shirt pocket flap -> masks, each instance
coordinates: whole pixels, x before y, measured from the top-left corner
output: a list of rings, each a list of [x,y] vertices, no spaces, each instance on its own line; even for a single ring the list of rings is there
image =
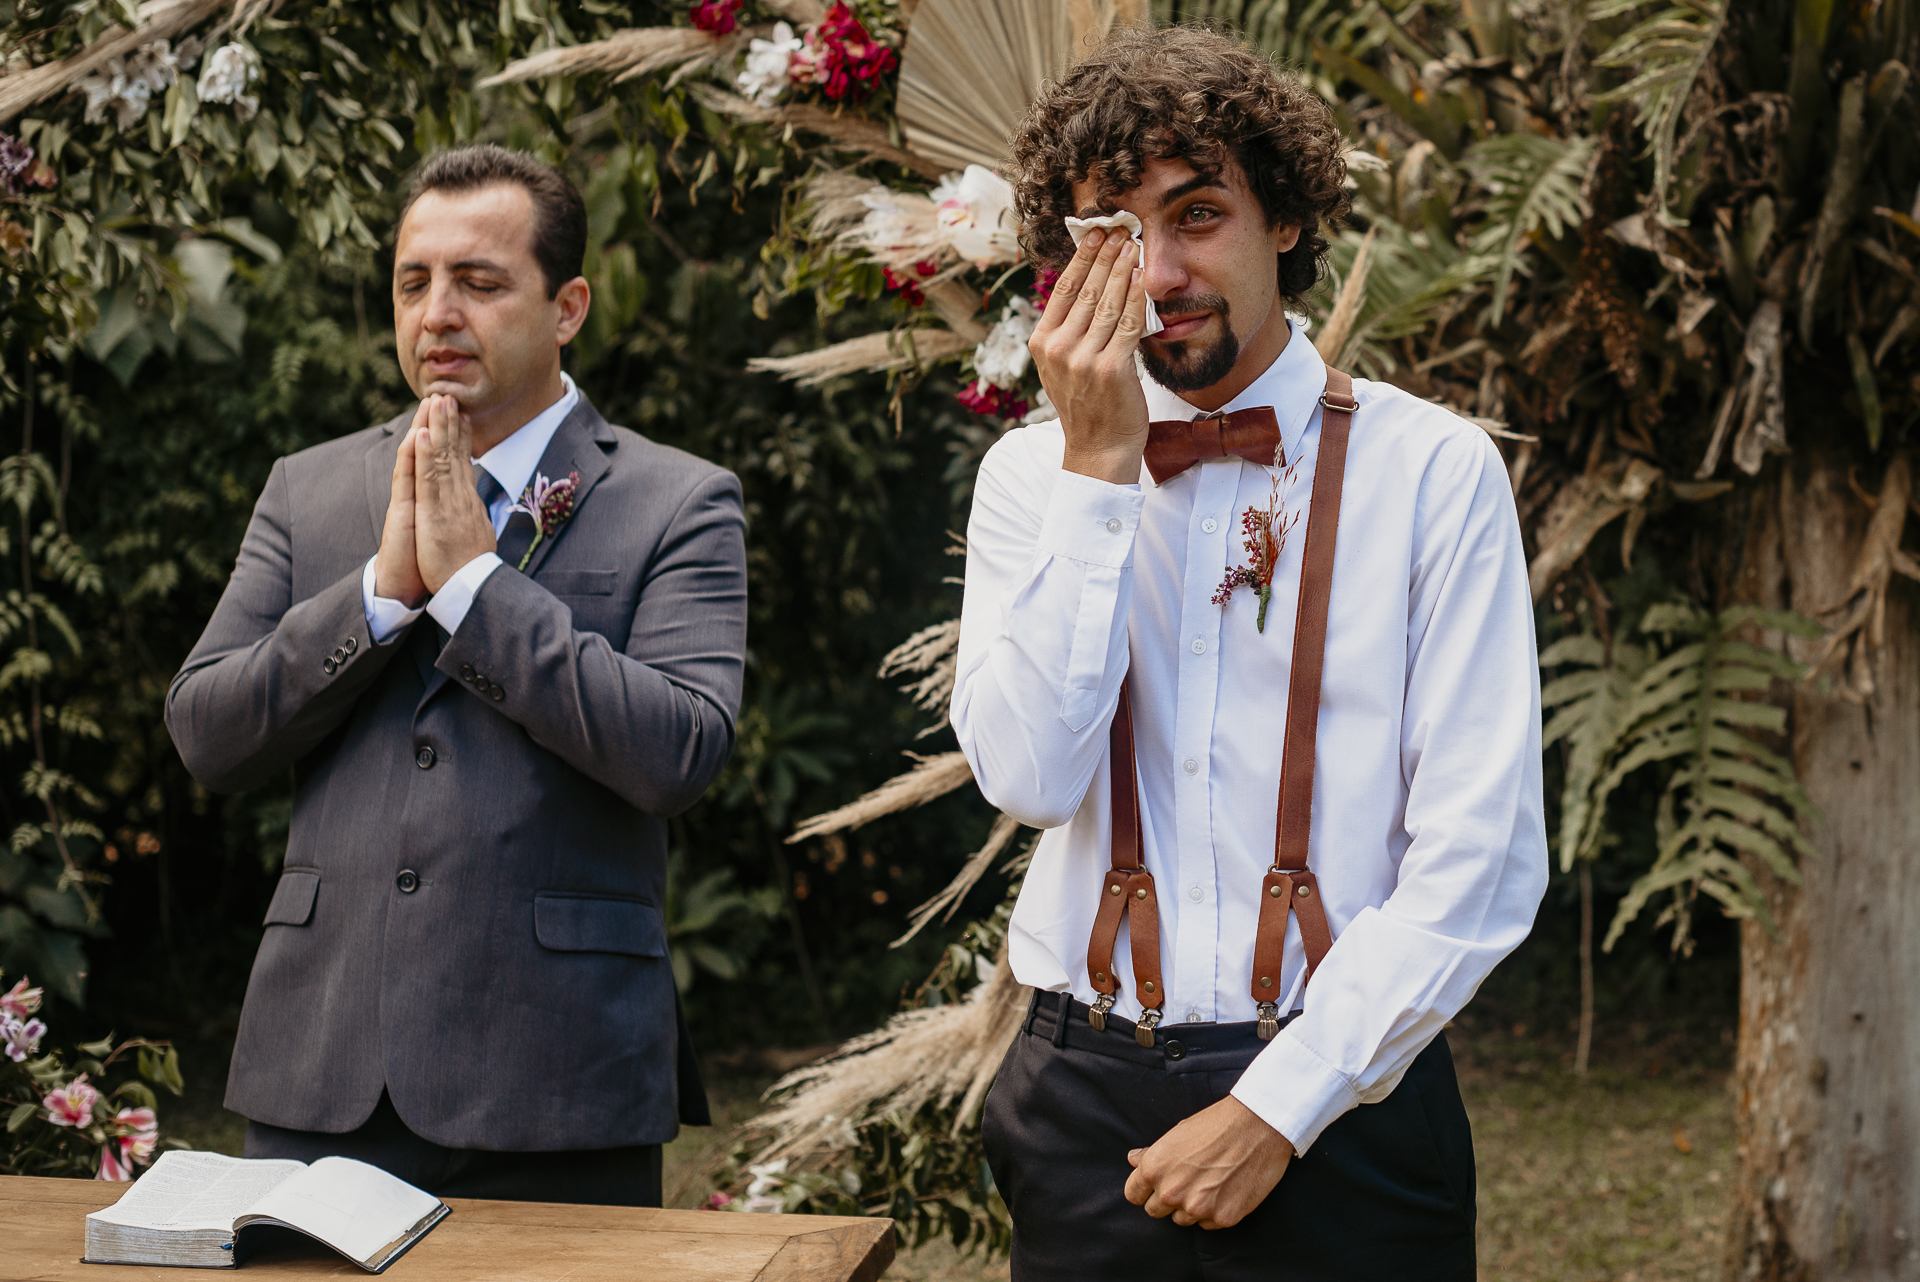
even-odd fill
[[[611,595],[615,589],[616,571],[611,569],[599,570],[552,570],[539,575],[536,580],[557,596],[590,596]]]
[[[561,952],[605,952],[647,957],[665,957],[668,951],[663,921],[656,906],[640,900],[599,896],[545,893],[534,896],[535,934],[542,947]]]
[[[320,872],[309,869],[286,869],[282,874],[265,916],[264,925],[280,924],[294,926],[306,926],[311,918],[320,881]]]

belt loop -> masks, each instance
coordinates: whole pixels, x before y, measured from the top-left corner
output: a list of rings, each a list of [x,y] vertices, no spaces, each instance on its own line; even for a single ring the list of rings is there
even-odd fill
[[[1043,993],[1035,989],[1030,1000],[1029,1007],[1022,1024],[1021,1032],[1031,1036]]]
[[[1061,991],[1058,995],[1058,1008],[1052,1040],[1054,1046],[1058,1049],[1066,1049],[1068,1026],[1073,999],[1070,993]]]

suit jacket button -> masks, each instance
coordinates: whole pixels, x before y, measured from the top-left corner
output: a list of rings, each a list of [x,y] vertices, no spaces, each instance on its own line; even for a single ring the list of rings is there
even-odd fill
[[[470,682],[474,680],[475,676],[475,671],[470,664],[464,664],[459,670],[459,675],[462,680]]]
[[[333,675],[339,666],[335,659],[330,656],[323,660],[323,670],[328,675]]]
[[[357,640],[353,637],[349,637],[344,641],[343,646],[346,654],[351,655],[357,652]]]
[[[415,758],[417,766],[423,770],[430,769],[436,762],[436,753],[432,747],[423,745],[418,750]]]
[[[505,692],[503,688],[497,685],[492,685],[489,692],[491,697],[494,701],[503,701],[505,697]]]
[[[396,886],[403,894],[412,894],[418,889],[419,881],[416,873],[411,870],[403,870],[396,878]]]

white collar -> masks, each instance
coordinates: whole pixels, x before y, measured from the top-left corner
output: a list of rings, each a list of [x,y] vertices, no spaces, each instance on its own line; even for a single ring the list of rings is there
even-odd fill
[[[1273,406],[1280,425],[1286,458],[1297,457],[1300,441],[1326,387],[1327,373],[1325,364],[1297,322],[1289,321],[1289,341],[1273,362],[1250,385],[1221,409],[1225,413],[1253,406]],[[1202,412],[1149,377],[1142,378],[1150,420],[1192,420]]]
[[[562,372],[563,394],[557,401],[497,444],[475,461],[488,470],[511,500],[516,500],[523,494],[558,427],[580,402],[580,393],[570,377]]]

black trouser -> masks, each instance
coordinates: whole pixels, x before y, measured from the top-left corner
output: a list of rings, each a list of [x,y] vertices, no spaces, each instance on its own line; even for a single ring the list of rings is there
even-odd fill
[[[419,1136],[406,1127],[384,1090],[372,1116],[356,1130],[342,1134],[300,1131],[249,1121],[244,1151],[247,1158],[288,1158],[309,1163],[326,1156],[343,1156],[372,1164],[438,1197],[658,1207],[662,1198],[662,1150],[660,1145],[540,1152],[499,1152],[445,1148]]]
[[[1234,1227],[1209,1231],[1151,1217],[1124,1199],[1128,1150],[1149,1145],[1179,1122],[1225,1097],[1262,1046],[1251,1023],[1162,1026],[1151,1051],[1135,1045],[1131,1022],[1112,1017],[1104,1034],[1090,1028],[1086,1007],[1063,994],[1039,993],[1013,1043],[986,1103],[982,1134],[990,1168],[1013,1217],[1012,1275],[1016,1282],[1053,1282],[1060,1279],[1137,1279],[1155,1282],[1238,1282],[1242,1280],[1474,1282],[1475,1173],[1470,1129],[1443,1034],[1419,1055],[1388,1100],[1354,1108],[1331,1124],[1256,1210]]]

